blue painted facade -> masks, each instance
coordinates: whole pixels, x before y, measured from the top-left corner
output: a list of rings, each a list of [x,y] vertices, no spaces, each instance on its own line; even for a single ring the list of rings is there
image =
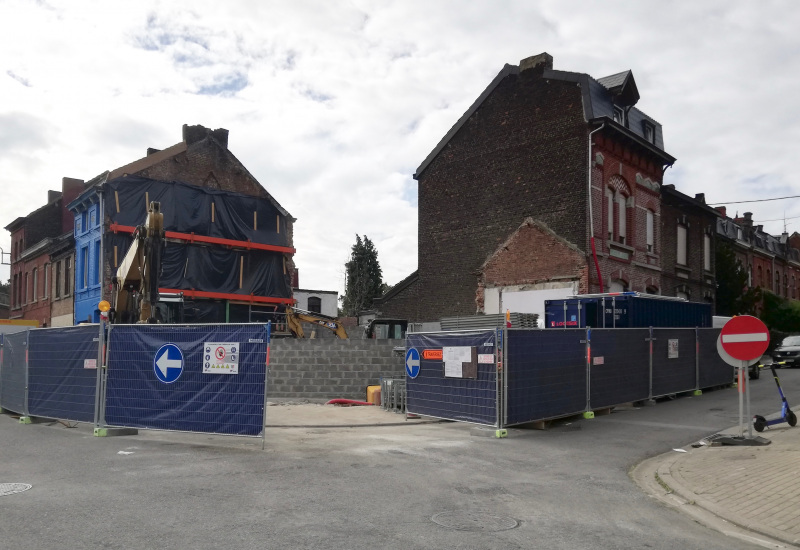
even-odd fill
[[[88,192],[83,194],[78,200],[69,205],[71,210],[75,216],[74,224],[75,250],[74,288],[75,292],[75,325],[84,322],[99,322],[99,315],[98,304],[101,299],[101,290],[102,286],[100,266],[102,231],[99,198],[97,192]]]

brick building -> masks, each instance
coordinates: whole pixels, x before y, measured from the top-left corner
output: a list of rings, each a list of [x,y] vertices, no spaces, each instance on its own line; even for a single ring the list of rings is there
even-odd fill
[[[714,303],[716,287],[715,255],[716,231],[719,212],[705,204],[704,194],[698,194],[693,198],[677,191],[673,185],[663,185],[662,190],[661,223],[662,269],[662,294],[681,297],[691,301]]]
[[[631,290],[661,294],[661,186],[664,169],[676,160],[664,150],[661,125],[635,107],[640,95],[630,70],[597,80],[585,74],[553,70],[553,58],[546,53],[522,60],[519,66],[506,65],[417,169],[419,213],[418,269],[375,303],[382,316],[406,318],[413,321],[431,321],[446,316],[503,312],[507,309],[542,313],[544,300],[580,293]]]
[[[277,307],[291,302],[291,278],[294,273],[292,228],[294,220],[249,172],[229,150],[227,130],[184,125],[182,141],[164,150],[149,148],[146,156],[114,170],[103,173],[86,183],[87,189],[67,206],[73,214],[75,247],[74,274],[75,322],[99,320],[97,305],[101,299],[109,300],[115,307],[110,286],[130,244],[135,227],[145,222],[150,201],[161,202],[167,239],[160,283],[162,293],[181,293],[186,301],[187,322],[259,322]]]
[[[748,273],[748,286],[761,288],[788,299],[800,299],[800,289],[798,285],[800,278],[800,234],[796,233],[790,235],[784,233],[778,238],[763,231],[763,226],[754,224],[751,213],[746,211],[742,217],[729,218],[725,207],[720,207],[716,228],[717,238],[730,244],[737,258]]]
[[[83,181],[70,178],[62,178],[62,191],[49,191],[47,204],[25,216],[19,217],[4,228],[11,233],[11,304],[10,318],[37,321],[41,327],[51,326],[51,315],[53,264],[50,255],[53,243],[71,233],[73,217],[65,206],[85,189]]]

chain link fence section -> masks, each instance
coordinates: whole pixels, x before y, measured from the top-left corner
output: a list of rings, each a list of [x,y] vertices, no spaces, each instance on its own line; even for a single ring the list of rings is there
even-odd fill
[[[659,397],[694,390],[697,384],[697,347],[696,328],[677,329],[653,328],[652,387],[651,398]]]
[[[29,331],[5,334],[3,338],[3,346],[2,363],[0,367],[0,408],[22,415],[28,416],[26,404],[27,370],[27,347]]]
[[[506,356],[505,371],[507,388],[506,393],[504,426],[514,425],[566,416],[586,411],[587,402],[586,330],[582,329],[555,330],[551,329],[527,330],[510,329],[506,333]]]
[[[419,373],[414,379],[407,375],[406,382],[407,413],[499,427],[497,360],[497,339],[494,331],[473,332],[421,333],[407,334],[407,349],[415,348],[419,355]],[[476,357],[474,374],[466,371],[471,367],[465,367],[460,377],[446,370],[444,359],[450,350],[445,348],[473,348]],[[492,362],[482,362],[488,359]]]
[[[590,340],[590,409],[595,410],[646,399],[650,396],[650,370],[649,365],[650,341],[650,329],[593,329],[587,330]]]
[[[104,416],[105,425],[111,426],[248,436],[257,436],[263,432],[266,371],[266,330],[265,325],[116,325],[110,330]],[[182,360],[162,347],[170,343],[182,351]],[[236,363],[236,373],[231,373],[232,363]]]
[[[28,397],[28,413],[33,416],[84,422],[93,422],[95,409],[99,328],[96,324],[71,327],[39,329],[31,330],[29,334]]]

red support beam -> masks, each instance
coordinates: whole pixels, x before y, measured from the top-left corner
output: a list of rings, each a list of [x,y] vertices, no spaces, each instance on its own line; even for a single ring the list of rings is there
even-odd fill
[[[292,298],[286,298],[268,297],[251,295],[211,292],[195,290],[184,290],[178,289],[160,288],[159,293],[182,293],[185,297],[196,298],[221,299],[255,303],[293,305],[296,301]]]
[[[194,242],[214,244],[238,248],[264,250],[284,253],[293,255],[296,251],[294,248],[256,243],[249,241],[243,241],[213,237],[169,231],[165,231],[166,238],[176,239],[192,243]],[[132,234],[135,230],[135,227],[116,224],[115,222],[109,225],[109,231]]]

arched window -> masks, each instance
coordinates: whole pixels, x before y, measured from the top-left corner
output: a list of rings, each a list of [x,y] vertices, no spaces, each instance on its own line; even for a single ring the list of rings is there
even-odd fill
[[[626,292],[628,289],[627,282],[620,280],[612,280],[609,285],[608,292]]]
[[[308,311],[315,313],[321,313],[321,298],[313,296],[308,298]]]

